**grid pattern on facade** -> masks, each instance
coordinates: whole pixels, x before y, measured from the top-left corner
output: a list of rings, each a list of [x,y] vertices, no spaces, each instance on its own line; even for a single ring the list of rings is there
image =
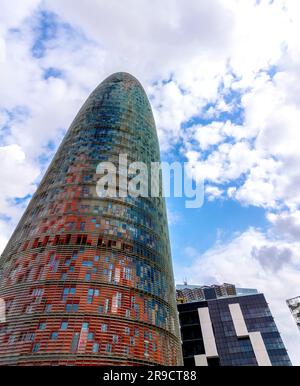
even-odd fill
[[[159,148],[155,125],[149,101],[142,87],[134,77],[125,73],[117,73],[106,79],[90,96],[73,122],[39,187],[10,240],[0,260],[0,296],[6,300],[7,320],[0,328],[0,364],[153,364],[176,365],[181,363],[181,352],[165,203],[163,198],[99,198],[96,192],[96,184],[99,177],[95,171],[100,161],[118,162],[119,154],[128,154],[128,161],[159,162]]]

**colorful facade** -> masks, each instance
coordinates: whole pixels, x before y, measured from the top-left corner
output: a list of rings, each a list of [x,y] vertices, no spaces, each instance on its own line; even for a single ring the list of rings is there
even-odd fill
[[[173,275],[164,198],[125,197],[121,198],[100,198],[96,191],[96,184],[99,178],[96,171],[98,163],[106,160],[118,164],[119,154],[128,154],[128,162],[141,161],[149,165],[160,160],[159,147],[155,125],[149,101],[140,83],[128,73],[117,73],[108,78],[98,86],[85,103],[73,122],[44,177],[9,242],[0,260],[0,297],[6,302],[6,322],[0,324],[0,365],[147,365],[151,364],[180,365],[182,361]]]

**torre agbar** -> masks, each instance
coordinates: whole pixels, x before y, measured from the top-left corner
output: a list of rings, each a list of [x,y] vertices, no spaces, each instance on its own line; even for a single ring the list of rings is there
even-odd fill
[[[6,307],[6,321],[0,324],[0,365],[182,365],[182,358],[165,203],[161,193],[158,198],[129,197],[100,198],[95,189],[100,176],[96,172],[99,162],[111,162],[118,164],[119,154],[128,154],[128,163],[139,161],[148,164],[160,161],[159,146],[153,114],[147,97],[140,83],[132,76],[126,73],[116,73],[104,80],[90,96],[77,115],[1,257],[0,264],[0,298],[4,299]]]

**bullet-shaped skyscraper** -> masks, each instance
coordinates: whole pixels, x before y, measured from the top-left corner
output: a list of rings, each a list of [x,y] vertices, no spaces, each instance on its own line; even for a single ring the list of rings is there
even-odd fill
[[[132,76],[126,73],[115,73],[101,83],[90,96],[74,120],[45,175],[1,257],[0,264],[0,297],[6,301],[6,322],[0,324],[0,365],[146,365],[150,364],[180,365],[182,360],[165,203],[163,197],[98,197],[96,186],[98,180],[97,167],[100,162],[112,162],[117,165],[120,154],[126,154],[129,162],[140,161],[149,166],[151,162],[160,162],[159,146],[154,119],[148,99],[140,83]]]

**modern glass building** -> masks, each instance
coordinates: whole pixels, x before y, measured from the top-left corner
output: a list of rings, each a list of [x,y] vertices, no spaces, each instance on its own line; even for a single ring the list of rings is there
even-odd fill
[[[264,296],[255,290],[241,289],[236,289],[236,295],[220,295],[218,286],[203,287],[203,300],[178,304],[181,330],[184,364],[190,366],[290,366],[291,363],[284,345]]]
[[[298,296],[298,297],[287,300],[287,304],[294,318],[299,329],[300,331],[300,296]]]
[[[117,166],[120,154],[128,154],[128,162],[141,161],[147,164],[160,161],[159,147],[155,124],[148,99],[140,83],[132,76],[126,73],[116,73],[100,84],[90,96],[74,120],[45,175],[10,240],[0,260],[0,297],[6,301],[6,322],[0,324],[0,365],[181,365],[182,358],[168,230],[164,198],[123,197],[105,198],[97,195],[96,184],[100,177],[97,173],[97,165],[101,162],[112,162]]]

